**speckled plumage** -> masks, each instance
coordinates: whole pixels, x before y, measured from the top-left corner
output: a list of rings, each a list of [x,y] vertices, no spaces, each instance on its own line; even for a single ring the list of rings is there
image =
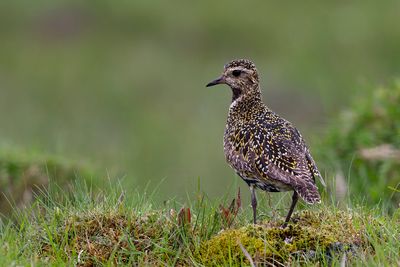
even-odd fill
[[[299,131],[289,122],[271,111],[262,101],[258,74],[255,66],[250,60],[233,60],[226,64],[222,76],[207,85],[226,84],[230,86],[233,93],[232,102],[230,106],[224,137],[224,150],[227,162],[250,187],[252,191],[252,202],[254,214],[254,222],[256,222],[256,201],[254,188],[259,188],[269,192],[294,191],[292,205],[285,222],[286,226],[297,201],[297,194],[305,201],[310,204],[320,202],[320,196],[315,181],[315,177],[320,177],[322,182],[322,178]]]

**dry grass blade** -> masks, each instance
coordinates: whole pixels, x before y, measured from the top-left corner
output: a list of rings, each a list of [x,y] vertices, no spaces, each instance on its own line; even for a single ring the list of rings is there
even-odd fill
[[[238,188],[238,190],[237,197],[232,200],[231,203],[228,208],[225,208],[222,204],[219,206],[220,210],[220,214],[222,215],[222,218],[226,227],[230,227],[232,224],[238,213],[241,206],[241,199],[240,188]]]
[[[346,253],[343,253],[342,259],[341,260],[340,267],[345,267],[346,265],[347,258]]]
[[[254,263],[253,258],[252,260],[251,256],[241,243],[239,239],[238,241],[237,241],[240,248],[249,262],[250,264],[250,266],[255,267],[256,265]]]
[[[188,208],[182,207],[179,212],[178,215],[178,225],[183,226],[191,223],[191,213],[190,208]]]

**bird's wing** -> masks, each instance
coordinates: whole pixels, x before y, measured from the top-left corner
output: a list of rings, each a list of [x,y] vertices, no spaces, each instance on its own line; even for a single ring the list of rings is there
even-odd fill
[[[291,186],[295,189],[304,200],[310,203],[318,202],[320,199],[317,187],[315,186],[314,171],[310,168],[309,157],[312,160],[304,141],[298,131],[287,121],[281,121],[275,124],[270,124],[266,127],[262,127],[256,128],[256,132],[254,135],[258,144],[255,146],[258,151],[254,151],[256,156],[253,161],[254,167],[260,176],[260,178],[275,180]]]
[[[306,159],[307,159],[308,166],[311,171],[312,175],[313,173],[314,178],[317,177],[318,177],[321,183],[325,188],[326,186],[326,184],[323,178],[316,165],[316,164],[309,151],[307,147]]]
[[[315,179],[316,177],[319,178],[320,181],[323,186],[326,187],[326,184],[322,176],[319,171],[313,158],[312,157],[310,152],[303,138],[298,130],[292,126],[291,129],[291,130],[295,132],[296,136],[298,136],[302,145],[305,149],[305,154],[308,168]]]

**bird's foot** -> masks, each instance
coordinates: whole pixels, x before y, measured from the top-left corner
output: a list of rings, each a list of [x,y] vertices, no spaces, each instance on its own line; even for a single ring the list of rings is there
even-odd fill
[[[285,229],[287,227],[288,223],[289,222],[286,222],[282,224],[279,228],[281,229]]]

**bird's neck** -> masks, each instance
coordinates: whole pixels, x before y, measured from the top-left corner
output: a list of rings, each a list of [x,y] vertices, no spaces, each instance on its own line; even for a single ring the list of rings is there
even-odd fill
[[[232,88],[232,92],[233,94],[232,98],[232,102],[230,106],[230,111],[235,111],[246,112],[246,110],[251,109],[257,106],[262,105],[263,105],[262,100],[261,91],[257,84],[257,86],[256,87],[245,90],[236,89]]]

